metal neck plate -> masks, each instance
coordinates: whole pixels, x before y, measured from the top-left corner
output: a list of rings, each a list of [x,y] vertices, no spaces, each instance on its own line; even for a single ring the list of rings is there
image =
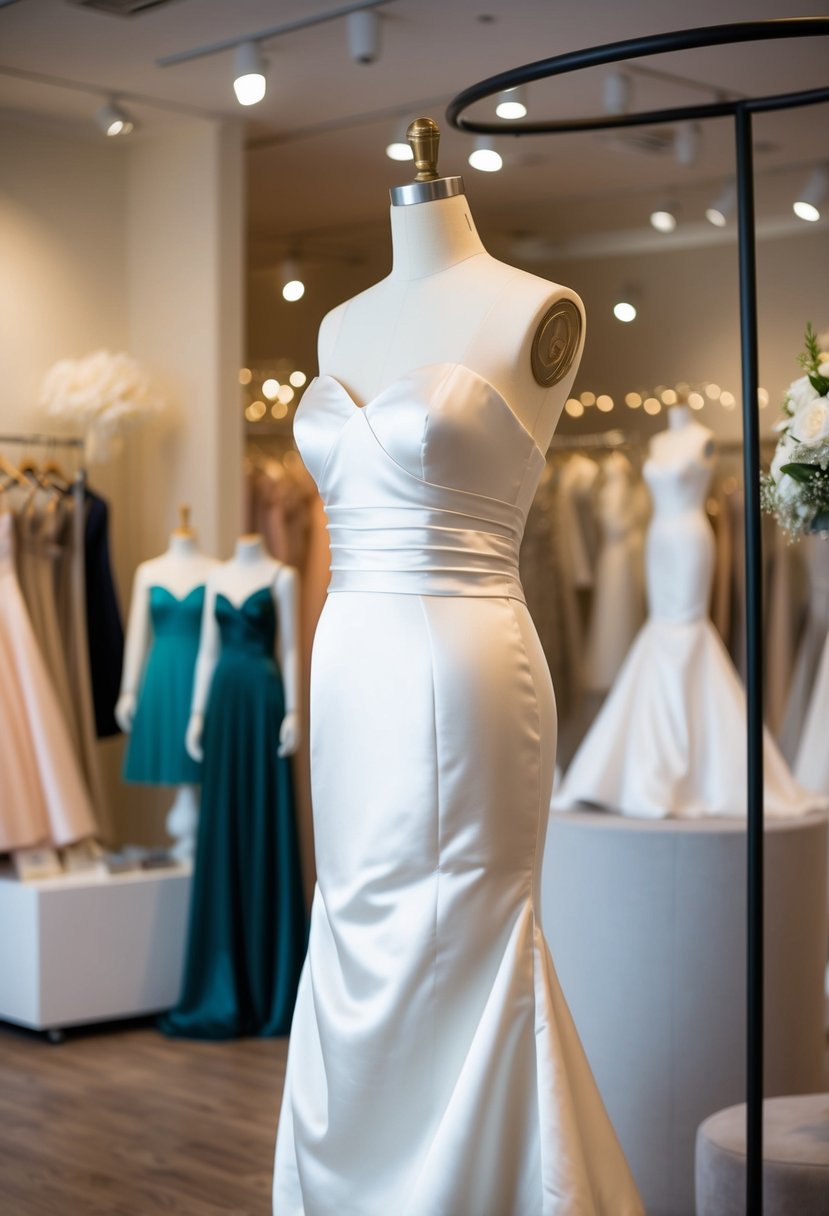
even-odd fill
[[[393,206],[404,206],[429,202],[464,194],[465,192],[463,180],[460,176],[454,176],[434,179],[430,181],[414,182],[391,188],[390,193],[391,202]]]

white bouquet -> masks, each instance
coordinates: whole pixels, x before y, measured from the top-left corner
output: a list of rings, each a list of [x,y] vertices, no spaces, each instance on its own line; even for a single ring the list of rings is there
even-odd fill
[[[824,350],[810,323],[805,334],[805,351],[798,357],[805,374],[790,385],[784,397],[782,415],[775,428],[780,435],[769,472],[762,474],[762,507],[775,517],[780,526],[794,540],[808,533],[829,531],[829,352]]]
[[[82,430],[86,443],[86,458],[89,462],[106,460],[122,449],[124,433],[162,409],[164,403],[137,362],[127,354],[99,350],[80,359],[59,361],[47,373],[42,384],[40,402],[50,417],[64,419]]]

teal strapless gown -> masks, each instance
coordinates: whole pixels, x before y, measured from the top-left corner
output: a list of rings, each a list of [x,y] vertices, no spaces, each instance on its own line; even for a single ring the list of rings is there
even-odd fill
[[[293,801],[290,761],[278,757],[279,731],[285,713],[282,677],[273,656],[277,623],[271,591],[263,587],[237,607],[219,593],[215,609],[221,637],[221,651],[211,684],[203,732],[202,791],[184,982],[178,1006],[158,1022],[165,1034],[202,1039],[223,1039],[247,1035],[272,1036],[288,1034],[306,945],[306,922]]]
[[[181,600],[163,586],[152,586],[149,592],[149,607],[153,641],[144,671],[124,761],[123,776],[127,782],[157,785],[186,785],[200,783],[202,769],[185,751],[185,737],[190,711],[204,597],[204,586],[195,587]]]

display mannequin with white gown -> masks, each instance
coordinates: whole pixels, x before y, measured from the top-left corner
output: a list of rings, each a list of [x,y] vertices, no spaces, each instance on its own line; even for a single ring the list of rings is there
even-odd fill
[[[116,721],[129,738],[124,779],[154,785],[172,785],[178,790],[166,820],[166,830],[175,842],[172,852],[182,861],[193,857],[198,811],[199,768],[185,751],[185,736],[189,715],[206,579],[219,562],[199,549],[197,536],[189,521],[189,507],[182,507],[180,525],[172,532],[166,552],[139,565],[134,578],[124,656],[121,690],[115,709]]]
[[[555,752],[555,708],[547,666],[525,606],[516,567],[522,529],[581,351],[582,307],[572,292],[495,261],[480,243],[458,178],[436,179],[418,140],[429,120],[418,120],[413,141],[421,180],[392,194],[393,271],[385,280],[326,316],[319,337],[320,376],[307,388],[295,420],[296,441],[325,501],[331,539],[331,584],[314,643],[311,697],[312,788],[318,872],[309,943],[292,1031],[276,1151],[273,1210],[277,1216],[524,1216],[631,1216],[642,1207],[558,985],[540,925],[538,884]]]
[[[714,565],[714,537],[704,509],[716,453],[712,433],[694,419],[687,404],[671,408],[668,429],[653,437],[643,472],[653,500],[653,514],[646,540],[646,572],[649,618],[641,630],[599,714],[579,748],[553,800],[553,809],[564,810],[579,804],[592,804],[630,816],[649,818],[745,815],[746,803],[745,694],[732,662],[708,616]],[[766,731],[764,757],[765,809],[767,816],[797,816],[815,808],[817,801],[795,782],[771,736]]]
[[[597,515],[601,531],[601,540],[595,567],[593,601],[587,633],[584,672],[585,687],[592,693],[605,693],[611,686],[643,621],[645,615],[641,571],[641,547],[640,508],[634,471],[629,459],[621,452],[612,452],[602,463],[600,484],[597,495]]]

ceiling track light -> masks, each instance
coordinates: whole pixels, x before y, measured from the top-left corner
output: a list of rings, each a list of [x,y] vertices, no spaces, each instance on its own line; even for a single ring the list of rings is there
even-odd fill
[[[358,64],[371,64],[380,57],[380,32],[381,24],[379,15],[372,9],[360,9],[349,13],[346,20],[349,51],[352,59]]]
[[[619,115],[629,112],[632,96],[632,82],[629,76],[621,72],[613,72],[605,78],[603,85],[603,104],[605,112],[610,115]]]
[[[706,208],[705,215],[707,220],[716,227],[722,228],[727,225],[728,219],[735,209],[737,200],[737,194],[736,183],[732,182],[726,186],[718,197]]]
[[[630,323],[635,320],[638,314],[639,292],[635,287],[628,284],[622,286],[612,310],[615,318],[624,323]]]
[[[266,78],[267,64],[259,43],[254,41],[239,43],[235,52],[235,70],[233,86],[236,97],[240,105],[249,106],[259,103],[265,96],[267,84]]]
[[[288,302],[295,302],[302,298],[305,292],[305,285],[300,275],[296,259],[293,257],[289,257],[284,260],[280,269],[279,281],[282,297]]]
[[[96,122],[103,134],[112,139],[124,138],[131,134],[135,128],[135,122],[122,106],[111,99],[96,113]]]
[[[651,226],[658,232],[666,234],[674,231],[677,225],[678,204],[668,201],[664,201],[655,209],[651,213],[649,218]]]
[[[677,163],[685,167],[691,167],[697,162],[702,140],[702,133],[700,125],[695,122],[687,121],[678,124],[674,132],[674,154]]]
[[[395,161],[413,161],[413,152],[407,138],[408,121],[403,117],[397,125],[392,141],[385,147],[385,153],[388,158]]]
[[[524,118],[528,112],[526,90],[524,86],[519,85],[514,88],[502,91],[499,95],[496,107],[496,115],[501,119],[512,121]]]
[[[796,216],[802,220],[809,222],[817,222],[821,216],[820,208],[829,193],[829,165],[824,164],[816,167],[813,171],[793,204],[793,210]]]
[[[478,135],[475,139],[475,147],[467,159],[470,166],[482,172],[496,172],[502,169],[503,163],[502,157],[495,149],[490,137],[483,135]]]

